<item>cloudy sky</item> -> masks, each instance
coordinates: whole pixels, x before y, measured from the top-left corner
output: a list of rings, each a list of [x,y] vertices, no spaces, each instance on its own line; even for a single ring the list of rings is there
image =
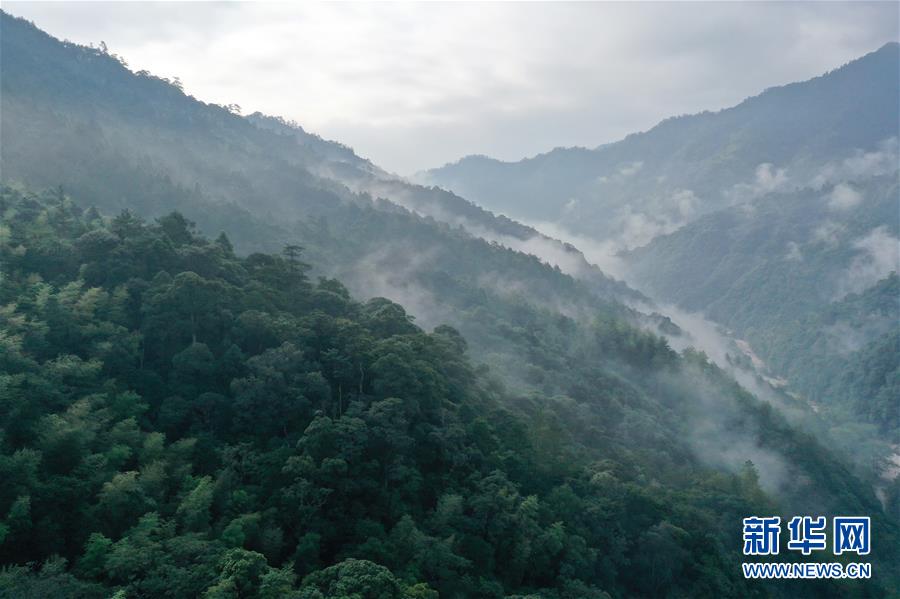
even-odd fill
[[[512,161],[560,146],[596,146],[650,127],[667,116],[727,107],[768,87],[818,75],[898,38],[898,3],[735,3],[451,3],[294,3],[27,3],[4,1],[3,10],[31,20],[54,36],[85,44],[105,41],[111,51],[124,57],[134,70],[145,69],[164,77],[180,76],[187,92],[207,102],[240,104],[246,113],[258,110],[294,119],[313,132],[347,144],[389,170],[405,175],[477,152]]]

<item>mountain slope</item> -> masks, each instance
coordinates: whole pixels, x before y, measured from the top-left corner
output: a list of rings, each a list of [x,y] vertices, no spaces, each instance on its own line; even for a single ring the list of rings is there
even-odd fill
[[[526,221],[552,221],[593,239],[614,240],[624,247],[636,247],[699,216],[760,192],[789,188],[816,178],[824,164],[850,157],[853,150],[876,152],[881,142],[897,135],[900,124],[897,107],[900,100],[900,45],[893,43],[813,80],[770,89],[729,109],[667,119],[652,129],[595,149],[563,148],[512,164],[476,156],[421,174],[421,180],[446,187],[486,207]]]
[[[790,390],[825,405],[842,444],[849,447],[874,436],[891,445],[900,441],[894,420],[881,404],[894,387],[889,374],[900,365],[900,356],[882,336],[900,315],[900,305],[881,312],[856,303],[852,327],[833,320],[847,294],[863,294],[900,268],[898,241],[898,135],[900,129],[900,45],[892,43],[820,77],[766,91],[727,110],[668,119],[653,129],[595,149],[559,149],[518,163],[505,163],[474,156],[425,174],[422,179],[442,184],[505,214],[578,237],[600,254],[616,252],[622,275],[656,300],[704,314],[749,343],[775,376],[786,377]],[[877,348],[886,352],[884,368],[867,359]],[[854,358],[838,339],[840,328],[852,341]],[[871,465],[872,451],[849,453]],[[850,363],[867,363],[875,369],[868,374]],[[836,381],[837,373],[847,371],[847,380]],[[860,403],[871,402],[876,406],[860,410]]]
[[[300,239],[318,274],[341,277],[360,296],[382,295],[406,302],[422,323],[451,322],[472,335],[474,349],[483,355],[489,350],[480,339],[504,335],[495,331],[501,323],[474,323],[467,313],[480,303],[510,304],[509,313],[525,297],[528,304],[566,309],[569,314],[589,314],[609,308],[603,298],[641,296],[592,267],[576,249],[540,236],[522,225],[494,216],[447,192],[408,185],[384,173],[343,146],[320,140],[285,122],[256,115],[247,119],[189,97],[172,84],[146,73],[133,74],[115,57],[96,50],[59,42],[26,22],[2,15],[0,115],[3,139],[0,162],[4,179],[38,188],[62,186],[72,196],[85,199],[107,214],[126,208],[152,218],[178,208],[210,236],[227,230],[238,251],[276,251]],[[560,268],[507,248],[511,246],[542,255]],[[403,204],[380,199],[365,190],[375,187]],[[344,180],[329,178],[339,171]]]
[[[380,298],[359,304],[337,280],[308,281],[308,267],[289,256],[235,256],[227,237],[205,240],[176,212],[148,224],[126,214],[107,220],[54,193],[37,195],[3,187],[0,196],[4,221],[0,245],[0,430],[0,515],[0,588],[14,596],[265,596],[338,599],[378,588],[383,598],[537,595],[551,599],[656,596],[660,593],[795,597],[798,591],[789,584],[748,582],[739,576],[739,520],[748,513],[871,513],[878,534],[877,579],[860,583],[823,582],[808,587],[811,596],[844,596],[849,590],[884,595],[895,575],[897,527],[881,514],[874,496],[814,440],[793,430],[768,406],[745,393],[697,354],[676,355],[657,339],[609,322],[596,328],[581,353],[600,385],[584,399],[511,395],[468,359],[465,340],[447,326],[428,334],[412,324],[402,307]],[[617,346],[641,375],[638,385],[597,367]],[[731,475],[722,471],[723,462],[752,458]]]
[[[802,190],[768,195],[751,204],[715,212],[628,254],[626,259],[633,277],[658,296],[676,302],[690,310],[702,310],[716,321],[741,331],[766,329],[823,306],[852,292],[860,292],[891,272],[897,253],[883,252],[878,240],[896,239],[898,235],[897,202],[900,186],[895,176],[885,176],[858,182],[847,182],[819,190],[808,188]],[[832,202],[836,197],[852,196],[857,205],[836,209]]]
[[[59,42],[29,24],[3,14],[2,124],[7,141],[1,155],[4,177],[38,187],[62,185],[75,196],[90,196],[99,209],[112,213],[126,207],[146,215],[157,215],[175,207],[184,210],[212,235],[222,228],[221,216],[211,223],[204,213],[225,214],[245,221],[249,212],[257,222],[258,235],[234,237],[239,249],[263,249],[266,238],[288,239],[291,234],[289,226],[297,220],[343,213],[349,204],[372,206],[372,197],[391,195],[392,201],[427,217],[457,225],[470,225],[488,238],[522,250],[532,239],[562,256],[567,271],[584,277],[605,294],[630,293],[588,264],[576,250],[542,237],[533,230],[503,218],[499,218],[450,193],[408,184],[382,171],[341,144],[327,142],[281,120],[254,115],[244,119],[220,106],[208,105],[185,95],[176,85],[147,73],[132,74],[118,58],[94,49]],[[201,210],[193,207],[211,202],[225,205]],[[88,174],[103,173],[103,185]]]
[[[900,233],[897,218],[900,185],[895,175],[800,191],[768,195],[747,206],[722,210],[705,217],[626,255],[633,276],[655,294],[704,313],[749,340],[760,357],[796,391],[836,413],[832,420],[840,425],[860,420],[873,425],[890,444],[900,440],[897,416],[895,372],[900,368],[900,349],[889,339],[896,334],[900,301],[896,278],[900,265]],[[879,353],[881,366],[870,358]]]

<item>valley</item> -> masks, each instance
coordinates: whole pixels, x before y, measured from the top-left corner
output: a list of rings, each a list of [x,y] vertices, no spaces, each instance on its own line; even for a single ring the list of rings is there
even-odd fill
[[[764,91],[732,108],[667,119],[652,129],[594,149],[562,148],[514,163],[477,156],[405,178],[289,119],[212,103],[190,95],[179,81],[136,70],[107,49],[60,40],[29,22],[0,11],[0,479],[0,590],[12,597],[153,597],[423,598],[797,597],[792,581],[754,581],[741,576],[740,521],[749,514],[869,514],[878,538],[871,581],[814,580],[800,596],[891,596],[900,583],[900,365],[897,147],[900,45],[891,43],[815,79]]]

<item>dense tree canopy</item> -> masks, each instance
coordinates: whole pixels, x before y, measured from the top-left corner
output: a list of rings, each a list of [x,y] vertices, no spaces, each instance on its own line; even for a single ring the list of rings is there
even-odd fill
[[[679,357],[660,340],[608,316],[599,317],[584,349],[584,367],[617,355],[618,370],[594,372],[591,399],[516,397],[467,357],[467,341],[447,325],[426,334],[398,304],[378,298],[360,304],[334,279],[312,281],[296,247],[280,256],[257,254],[238,258],[224,235],[212,242],[197,235],[191,222],[175,213],[148,224],[126,212],[107,220],[55,192],[38,196],[6,187],[2,193],[0,327],[0,561],[10,565],[0,573],[0,587],[10,596],[70,596],[343,597],[593,597],[679,593],[715,596],[755,593],[739,575],[734,530],[744,513],[777,509],[760,487],[754,466],[732,475],[703,466],[685,452],[681,467],[669,468],[662,456],[684,450],[666,440],[673,424],[653,423],[651,413],[665,419],[667,402],[681,401],[670,384],[660,401],[616,378],[631,371],[653,374],[646,391],[689,367],[708,372],[709,384],[739,392],[700,355]],[[780,442],[806,447],[811,470],[820,451],[748,397],[745,418],[762,419]],[[861,501],[831,482],[836,507]],[[641,444],[629,437],[633,419],[640,419]]]

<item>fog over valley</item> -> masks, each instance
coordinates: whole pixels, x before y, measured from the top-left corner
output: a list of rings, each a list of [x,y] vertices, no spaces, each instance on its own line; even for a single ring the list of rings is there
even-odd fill
[[[0,13],[0,479],[0,595],[11,597],[485,598],[736,597],[891,597],[900,586],[900,13],[897,3],[269,4],[118,3],[48,4],[7,2]],[[778,563],[870,565],[874,575],[798,581],[748,576],[743,567],[774,557]],[[793,516],[822,516],[829,521],[828,551],[798,551]],[[869,517],[873,550],[838,553],[839,517]],[[748,552],[748,516],[781,521],[773,552]]]

